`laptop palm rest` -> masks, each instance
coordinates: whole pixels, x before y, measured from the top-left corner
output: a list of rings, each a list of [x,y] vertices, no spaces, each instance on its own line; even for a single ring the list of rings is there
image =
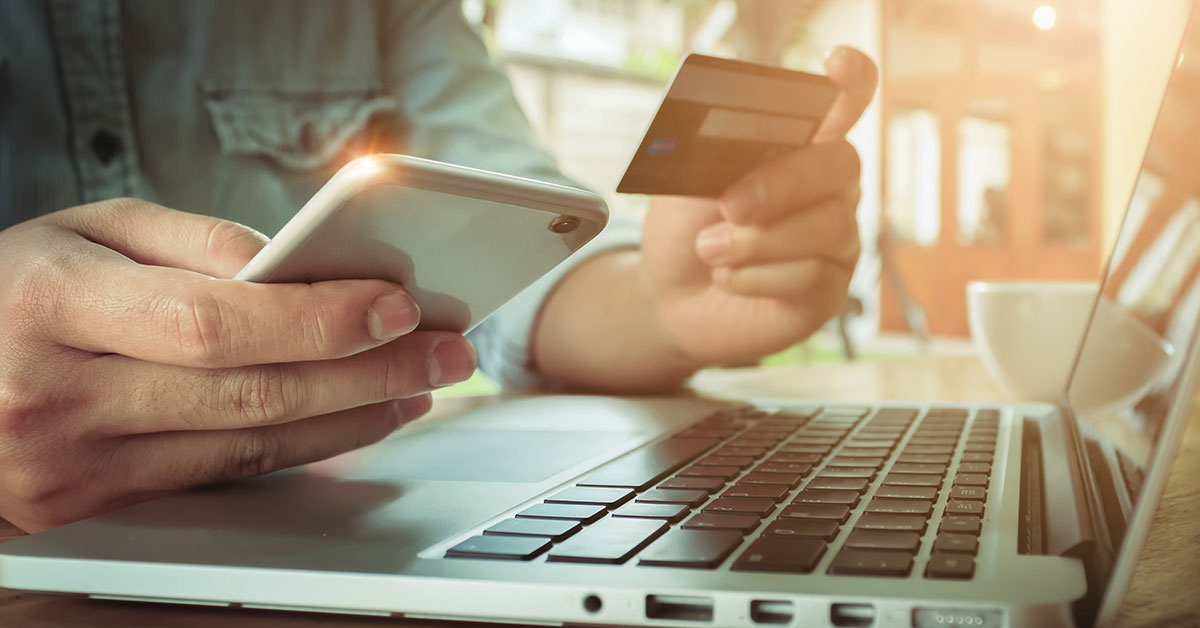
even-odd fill
[[[696,400],[627,401],[596,398],[550,398],[502,404],[450,419],[412,426],[370,447],[319,463],[248,480],[207,487],[151,501],[6,544],[5,554],[113,561],[394,574],[410,571],[420,551],[449,537],[490,520],[614,458],[712,411],[713,403]]]

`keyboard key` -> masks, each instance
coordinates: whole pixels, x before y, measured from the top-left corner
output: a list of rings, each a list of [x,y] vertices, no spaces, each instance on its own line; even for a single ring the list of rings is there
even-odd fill
[[[897,462],[904,463],[928,463],[945,465],[949,463],[951,457],[949,455],[929,454],[911,454],[905,453],[898,457]]]
[[[757,484],[780,485],[794,487],[799,484],[803,476],[799,473],[782,473],[751,471],[739,479],[739,483],[748,484]]]
[[[693,465],[677,472],[676,477],[714,477],[721,478],[726,481],[739,474],[741,470],[733,466],[709,466]]]
[[[725,480],[718,477],[675,477],[667,480],[659,484],[658,488],[663,489],[687,489],[702,490],[712,493],[724,486]]]
[[[819,454],[805,453],[777,453],[766,458],[765,462],[772,463],[780,463],[784,464],[797,463],[807,463],[811,464],[817,462],[823,457]]]
[[[857,491],[843,490],[834,490],[810,489],[806,488],[798,493],[793,502],[824,503],[848,505],[853,505],[857,503],[860,495]]]
[[[766,528],[763,533],[764,536],[804,536],[820,538],[827,541],[834,539],[840,526],[839,521],[831,519],[809,519],[787,518],[777,520]]]
[[[736,549],[742,540],[742,535],[738,531],[677,529],[668,532],[649,545],[638,556],[638,565],[712,569],[716,567]]]
[[[727,427],[714,427],[695,427],[679,432],[674,436],[685,438],[712,438],[721,439],[726,438],[736,433],[739,428],[731,426]]]
[[[754,464],[755,458],[747,456],[731,456],[711,455],[697,461],[696,464],[700,465],[717,466],[733,466],[741,468],[746,468]]]
[[[869,502],[866,512],[922,515],[926,517],[932,512],[932,502],[923,500],[903,499],[894,499],[882,497],[876,497]]]
[[[509,536],[476,536],[466,540],[451,548],[445,554],[445,558],[473,558],[511,560],[529,560],[549,547],[552,539],[541,537]]]
[[[990,474],[991,468],[990,463],[974,462],[964,462],[959,465],[958,472],[961,473],[973,473]]]
[[[993,452],[995,448],[995,442],[978,442],[968,441],[964,446],[964,452]]]
[[[829,461],[827,467],[868,467],[878,469],[884,463],[884,458],[880,457],[851,457],[839,455]]]
[[[839,575],[862,575],[903,577],[908,575],[913,567],[913,556],[906,552],[879,550],[871,550],[848,548],[841,551],[832,562],[829,573]]]
[[[761,485],[735,484],[720,495],[724,497],[753,498],[767,498],[776,501],[780,501],[790,491],[789,487],[781,485]]]
[[[881,497],[901,499],[909,499],[932,500],[936,499],[938,490],[937,487],[927,486],[901,486],[883,485],[878,488],[875,494],[876,497]]]
[[[847,519],[849,512],[849,506],[837,504],[794,502],[783,511],[777,521],[781,521],[788,518],[805,519],[827,519],[842,523]]]
[[[672,438],[647,445],[605,464],[578,483],[581,486],[594,486],[645,489],[719,443],[719,439],[709,438]]]
[[[942,519],[941,523],[938,529],[939,533],[956,533],[978,535],[981,527],[981,522],[980,518],[971,516],[949,516]]]
[[[821,540],[809,537],[791,537],[772,536],[760,538],[752,543],[739,557],[732,567],[733,570],[796,573],[810,573],[819,561],[825,550],[825,543]]]
[[[945,505],[944,515],[961,515],[982,516],[984,512],[984,506],[982,502],[978,501],[969,501],[951,500]]]
[[[786,444],[776,453],[794,453],[801,454],[808,453],[822,455],[826,454],[832,447],[828,445],[813,445],[791,444]]]
[[[920,545],[920,535],[914,532],[907,532],[861,529],[854,529],[850,534],[845,542],[845,546],[861,549],[890,550],[904,551],[911,554],[916,552]]]
[[[760,517],[772,511],[777,504],[773,499],[759,498],[749,498],[719,497],[708,504],[704,507],[703,512],[752,514]]]
[[[869,467],[836,467],[832,468],[826,468],[819,477],[852,478],[865,478],[869,479],[875,477],[876,469]]]
[[[904,426],[895,426],[882,424],[878,426],[872,425],[868,425],[856,432],[856,438],[865,439],[888,440],[894,442],[908,429]]]
[[[656,488],[641,494],[636,497],[636,502],[644,503],[683,504],[689,506],[695,506],[707,499],[709,492],[702,490],[676,490],[658,489]]]
[[[928,562],[925,575],[929,578],[938,579],[969,579],[973,576],[974,566],[974,560],[969,556],[950,554],[934,554]]]
[[[920,437],[913,437],[908,443],[908,447],[917,446],[947,446],[952,448],[957,444],[958,440],[957,438],[942,438]]]
[[[865,406],[848,406],[831,406],[824,409],[817,418],[821,418],[831,416],[840,416],[857,418],[861,418],[870,412],[872,408]]]
[[[815,436],[806,434],[803,431],[791,440],[792,443],[810,445],[827,445],[831,446],[837,444],[841,439],[837,436]]]
[[[933,552],[938,553],[961,553],[974,555],[978,549],[978,539],[974,536],[965,534],[943,533],[938,535],[933,546]]]
[[[717,529],[736,530],[743,534],[750,532],[759,525],[759,517],[755,515],[741,514],[709,513],[700,513],[693,516],[682,524],[682,529]]]
[[[852,478],[830,477],[823,475],[815,478],[807,485],[806,490],[811,489],[846,490],[860,492],[866,489],[870,480],[863,478]]]
[[[757,458],[762,456],[765,452],[767,448],[731,447],[727,446],[714,450],[711,454],[721,456],[748,457]]]
[[[856,529],[890,530],[895,531],[909,531],[919,533],[923,533],[926,527],[926,520],[925,516],[897,514],[872,513],[868,512],[861,515],[855,525]]]
[[[984,474],[960,473],[955,476],[954,483],[957,486],[981,486],[986,487],[988,483],[988,476]]]
[[[895,440],[891,439],[870,439],[854,438],[846,443],[847,447],[862,449],[889,449],[895,444]]]
[[[849,447],[845,447],[838,452],[838,457],[858,457],[875,458],[886,457],[890,455],[890,448],[884,448]]]
[[[910,445],[904,448],[904,454],[934,454],[949,455],[953,453],[954,449],[954,445]]]
[[[986,488],[975,486],[955,486],[951,488],[950,499],[965,500],[977,500],[981,501],[986,499]]]
[[[812,469],[813,465],[809,463],[773,463],[768,461],[761,464],[753,469],[754,472],[797,474],[803,476]]]
[[[531,536],[548,537],[554,541],[559,541],[582,528],[579,522],[572,520],[538,519],[526,518],[527,519],[514,518],[499,522],[484,530],[483,535],[518,536]]]
[[[766,448],[772,448],[778,444],[778,440],[772,439],[742,437],[733,440],[726,444],[731,447]]]
[[[635,502],[626,504],[613,511],[613,516],[649,519],[660,519],[669,521],[673,523],[682,520],[685,515],[689,514],[689,506],[682,504],[654,504]]]
[[[993,453],[975,452],[965,452],[962,458],[963,462],[986,462],[990,464],[993,459]]]
[[[909,474],[890,473],[884,480],[884,484],[888,485],[903,486],[921,486],[940,487],[942,480],[941,476],[936,475]]]
[[[551,562],[577,562],[615,564],[623,563],[631,556],[664,532],[669,527],[664,521],[630,518],[606,518],[553,547],[549,553],[547,560]]]
[[[968,415],[968,410],[959,408],[950,408],[939,407],[935,408],[931,408],[926,415],[931,418],[934,417],[942,417],[959,421],[965,421]]]
[[[578,504],[587,504],[611,506],[623,503],[635,495],[632,489],[618,488],[586,487],[576,486],[561,491],[545,499],[545,503]]]
[[[534,505],[516,514],[517,518],[531,518],[562,519],[582,521],[586,523],[591,523],[598,520],[605,514],[606,510],[604,506],[575,504],[543,504]]]
[[[898,462],[892,466],[890,473],[915,474],[927,474],[944,475],[946,470],[945,466],[940,464],[922,463],[904,463]]]

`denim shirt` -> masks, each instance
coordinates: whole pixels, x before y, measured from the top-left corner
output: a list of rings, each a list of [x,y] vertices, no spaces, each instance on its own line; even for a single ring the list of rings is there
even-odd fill
[[[395,152],[576,186],[560,173],[553,159],[538,145],[504,75],[489,59],[483,43],[461,14],[460,2],[449,0],[5,0],[0,3],[0,229],[57,209],[120,196],[133,196],[181,210],[229,219],[273,235],[338,167],[357,154]],[[529,338],[540,303],[554,283],[585,253],[558,267],[473,332],[483,369],[506,385],[544,385],[529,368]],[[587,247],[593,251],[637,240],[628,226],[621,235],[608,233]]]

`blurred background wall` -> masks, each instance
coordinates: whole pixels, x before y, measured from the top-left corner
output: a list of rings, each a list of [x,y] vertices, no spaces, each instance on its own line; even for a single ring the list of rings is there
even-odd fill
[[[690,50],[820,72],[822,54],[836,43],[864,49],[882,68],[878,97],[849,136],[863,158],[863,199],[858,211],[865,250],[851,289],[863,312],[848,318],[850,336],[868,351],[917,350],[929,344],[911,341],[912,328],[924,326],[936,341],[967,336],[964,288],[969,279],[1098,278],[1125,207],[1184,23],[1187,0],[763,0],[464,0],[464,13],[480,27],[496,58],[508,68],[519,99],[540,135],[570,175],[608,198],[615,212],[637,216],[646,209],[647,198],[612,193],[680,58]],[[832,331],[811,341],[840,354],[838,335]]]

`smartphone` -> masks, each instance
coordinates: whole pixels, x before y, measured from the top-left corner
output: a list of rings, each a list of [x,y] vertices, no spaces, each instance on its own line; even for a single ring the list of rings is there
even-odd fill
[[[422,312],[419,329],[467,333],[494,311],[600,233],[608,220],[608,209],[602,197],[579,189],[403,155],[377,154],[355,159],[339,170],[234,278],[258,282],[315,282],[340,279],[385,279],[402,285],[413,294]]]

